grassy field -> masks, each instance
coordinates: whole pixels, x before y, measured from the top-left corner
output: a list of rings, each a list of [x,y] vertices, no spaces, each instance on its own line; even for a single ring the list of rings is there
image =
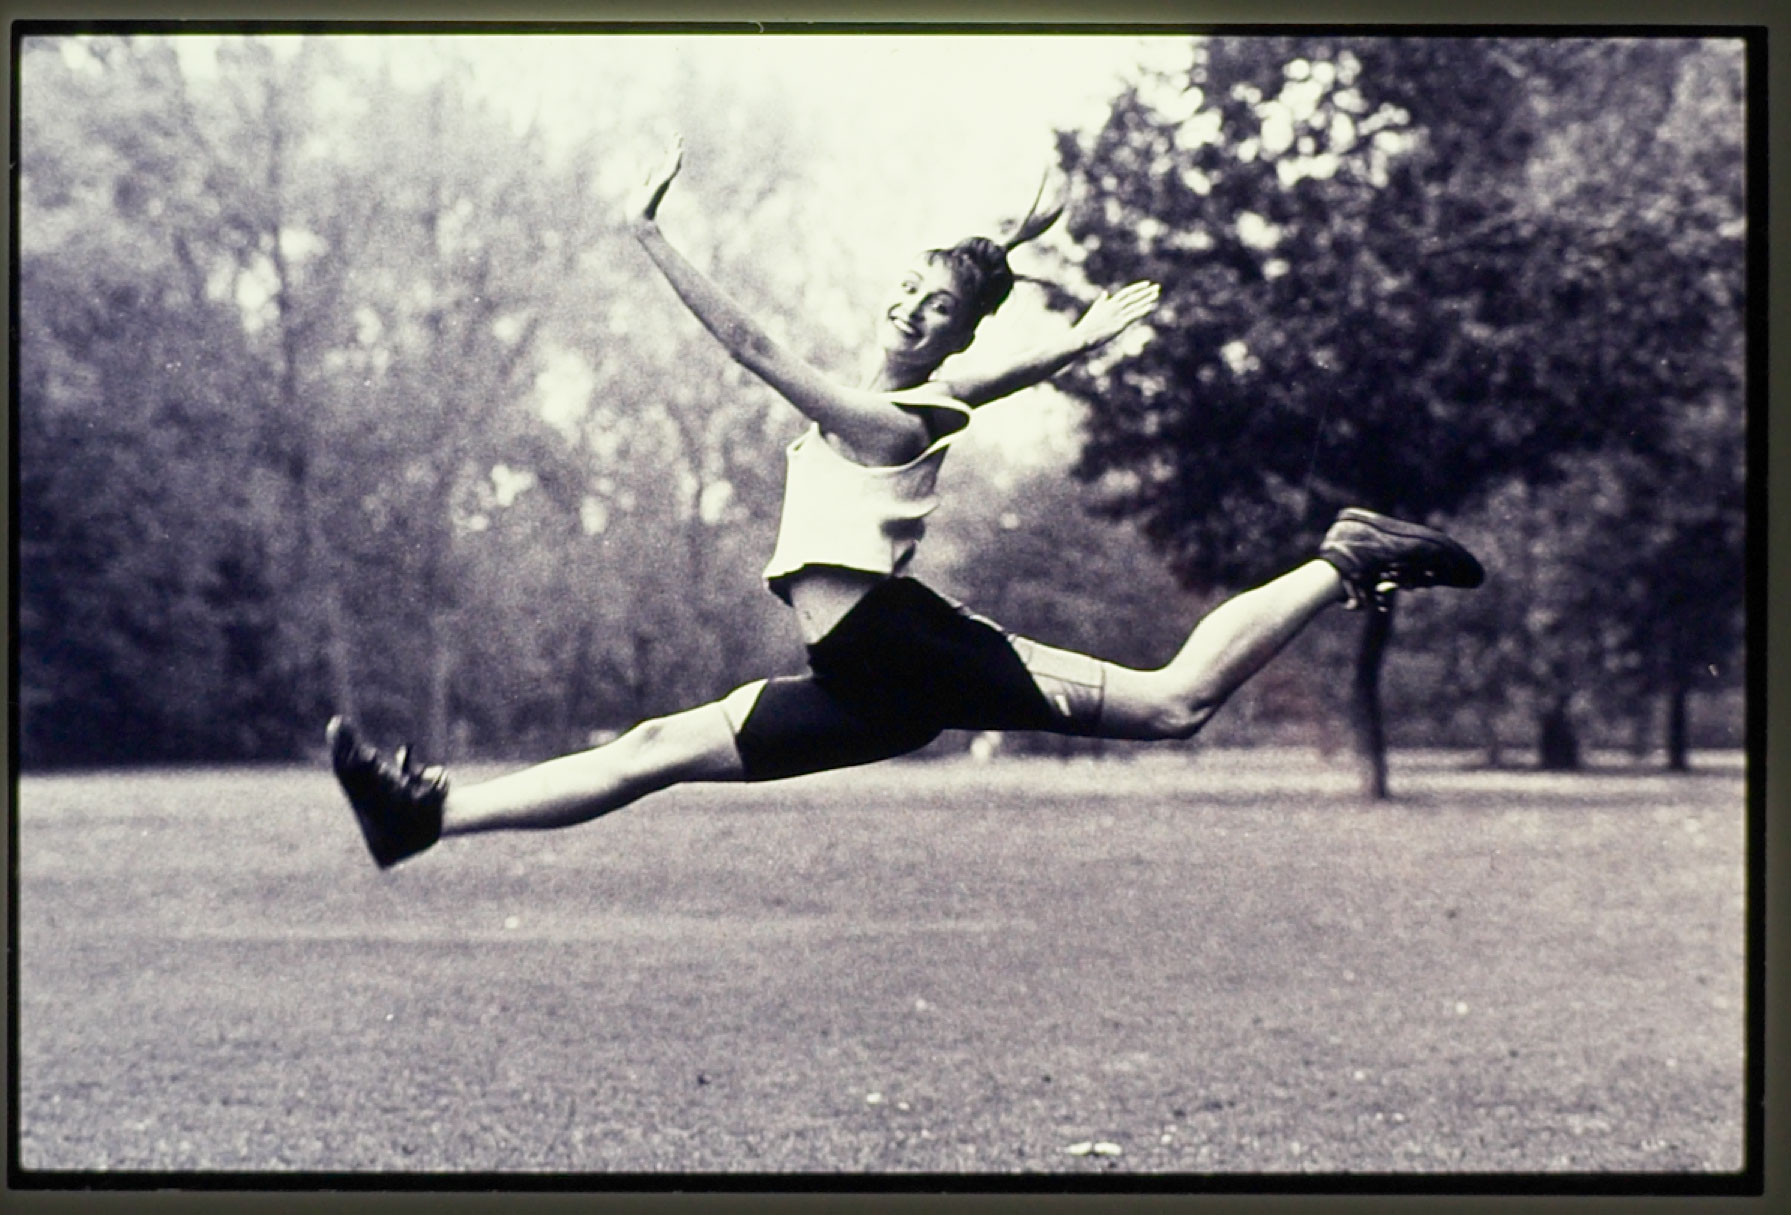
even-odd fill
[[[19,800],[19,1129],[23,1166],[52,1170],[1139,1174],[1730,1171],[1742,1166],[1744,811],[1740,759],[1707,755],[1691,777],[1615,772],[1565,778],[1468,770],[1457,756],[1395,756],[1396,802],[1357,802],[1347,773],[1301,752],[1204,752],[1121,761],[898,764],[773,786],[681,789],[579,831],[455,841],[386,875],[367,862],[346,809],[321,768],[26,777]]]

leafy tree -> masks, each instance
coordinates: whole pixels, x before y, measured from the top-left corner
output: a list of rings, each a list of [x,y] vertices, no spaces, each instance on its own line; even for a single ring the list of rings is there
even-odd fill
[[[1688,766],[1688,698],[1738,667],[1744,608],[1746,527],[1744,91],[1741,45],[1731,40],[1673,45],[1661,86],[1638,96],[1637,72],[1579,73],[1566,97],[1582,106],[1582,119],[1566,129],[1545,166],[1556,183],[1549,203],[1585,215],[1589,247],[1602,256],[1586,303],[1559,321],[1598,355],[1594,375],[1637,416],[1613,428],[1600,459],[1620,468],[1622,491],[1579,565],[1597,591],[1593,605],[1608,635],[1603,674],[1639,701],[1665,699],[1667,766],[1679,771]],[[1623,66],[1623,46],[1606,54]]]
[[[111,39],[80,47],[31,41],[22,55],[19,394],[21,740],[27,761],[255,755],[265,747],[278,715],[263,676],[272,647],[270,589],[255,538],[254,434],[233,406],[254,384],[253,364],[234,308],[206,273],[202,240],[216,218],[192,161],[167,84],[179,74],[171,53]]]
[[[406,723],[435,754],[447,754],[457,681],[478,688],[477,673],[460,669],[465,639],[483,626],[465,551],[472,532],[494,508],[495,476],[550,483],[563,505],[574,495],[562,483],[578,474],[534,400],[541,336],[550,325],[594,223],[572,168],[551,159],[538,132],[511,130],[501,114],[473,94],[465,69],[448,58],[424,86],[404,87],[382,74],[364,112],[382,114],[379,137],[358,142],[337,183],[377,200],[354,243],[340,249],[346,306],[336,309],[317,384],[329,433],[329,529],[348,581],[361,676],[378,689],[386,705],[367,714]]]
[[[1645,727],[1657,698],[1666,701],[1668,767],[1688,764],[1688,698],[1695,689],[1719,687],[1739,663],[1745,579],[1744,240],[1741,60],[1738,43],[1708,42],[1674,47],[1666,87],[1646,87],[1647,73],[1597,69],[1597,58],[1621,61],[1635,48],[1601,45],[1578,60],[1583,70],[1555,93],[1558,114],[1577,106],[1578,119],[1555,129],[1529,174],[1540,197],[1557,214],[1577,217],[1582,238],[1560,252],[1562,271],[1532,308],[1549,319],[1559,376],[1583,395],[1610,394],[1613,412],[1629,407],[1632,419],[1609,427],[1595,449],[1548,460],[1534,485],[1499,484],[1463,523],[1502,571],[1505,588],[1427,609],[1434,641],[1458,628],[1486,653],[1507,656],[1466,681],[1481,694],[1506,699],[1514,691],[1536,707],[1539,755],[1547,766],[1570,765],[1577,753],[1573,712],[1619,712]]]
[[[190,79],[167,39],[63,39],[31,48],[21,272],[40,322],[22,337],[30,384],[21,400],[29,548],[25,616],[42,627],[27,640],[39,719],[72,721],[50,752],[146,756],[214,753],[219,734],[251,754],[283,749],[312,732],[326,704],[358,709],[372,648],[397,668],[431,673],[421,696],[376,675],[383,700],[428,703],[432,736],[444,732],[445,613],[452,610],[454,509],[484,461],[522,451],[551,464],[544,424],[520,415],[524,362],[556,254],[546,243],[578,248],[576,224],[557,224],[526,208],[553,187],[519,142],[468,99],[464,80],[445,77],[423,92],[369,79],[359,96],[421,139],[355,139],[357,74],[330,40],[225,39],[209,78]],[[461,195],[432,165],[468,163],[445,153],[478,140],[498,149]],[[84,686],[137,730],[94,730],[110,716],[76,694]],[[154,627],[129,626],[120,614],[153,618]]]
[[[1610,325],[1612,240],[1633,251],[1643,242],[1631,182],[1582,191],[1567,149],[1636,142],[1672,108],[1677,70],[1697,44],[1357,37],[1213,39],[1197,43],[1185,74],[1145,74],[1122,94],[1099,132],[1061,137],[1061,159],[1088,196],[1072,218],[1070,260],[1095,284],[1148,276],[1166,284],[1157,340],[1138,357],[1093,364],[1067,384],[1091,406],[1090,439],[1079,471],[1108,485],[1115,514],[1136,518],[1191,586],[1238,586],[1307,553],[1338,507],[1352,501],[1409,517],[1434,518],[1464,510],[1492,485],[1554,475],[1565,452],[1595,448],[1632,431],[1662,434],[1675,400],[1660,391],[1659,346]],[[1353,694],[1368,792],[1386,793],[1377,677],[1393,618],[1365,618]]]

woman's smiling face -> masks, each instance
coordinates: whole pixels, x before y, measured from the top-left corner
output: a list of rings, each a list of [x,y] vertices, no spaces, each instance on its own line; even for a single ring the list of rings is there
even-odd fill
[[[968,346],[975,324],[968,317],[968,302],[949,263],[924,257],[903,274],[885,303],[879,326],[880,345],[891,362],[908,366],[923,365],[934,366]]]

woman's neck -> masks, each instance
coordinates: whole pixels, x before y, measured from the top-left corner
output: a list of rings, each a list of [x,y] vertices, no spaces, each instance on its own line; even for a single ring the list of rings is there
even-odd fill
[[[937,370],[939,364],[903,364],[893,363],[885,356],[878,358],[863,381],[863,387],[875,391],[902,391],[916,387],[928,381]]]

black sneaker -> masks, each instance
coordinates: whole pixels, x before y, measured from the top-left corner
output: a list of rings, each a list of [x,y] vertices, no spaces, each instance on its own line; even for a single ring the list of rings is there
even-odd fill
[[[1344,508],[1318,548],[1318,556],[1335,566],[1343,577],[1350,611],[1366,605],[1383,612],[1388,609],[1392,591],[1437,586],[1471,589],[1484,582],[1484,570],[1470,552],[1440,531],[1357,508]]]
[[[370,852],[382,870],[433,845],[441,835],[443,805],[448,789],[446,774],[439,766],[424,767],[413,762],[408,746],[399,748],[394,763],[386,763],[374,748],[362,742],[352,721],[337,715],[325,727],[334,772],[353,809]]]

